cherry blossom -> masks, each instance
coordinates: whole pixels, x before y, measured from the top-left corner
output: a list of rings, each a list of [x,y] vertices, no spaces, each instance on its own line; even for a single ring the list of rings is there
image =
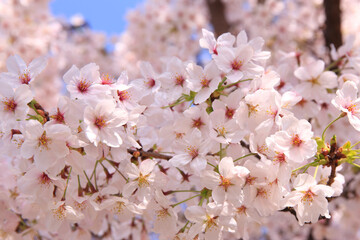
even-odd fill
[[[201,67],[192,63],[188,64],[187,69],[189,76],[189,81],[188,85],[191,90],[197,92],[196,97],[195,95],[194,103],[197,104],[204,102],[210,96],[213,91],[217,89],[217,87],[221,80],[219,71],[217,67],[214,62],[211,62],[206,65],[204,69]]]
[[[358,105],[360,101],[360,98],[357,97],[358,89],[355,83],[351,81],[347,81],[340,90],[337,91],[337,96],[332,100],[332,104],[338,109],[345,113],[348,117],[350,124],[358,131],[360,131],[360,121],[359,117],[360,109]]]
[[[294,117],[290,116],[282,117],[282,131],[278,132],[266,139],[266,142],[269,147],[275,146],[282,150],[284,154],[288,157],[290,161],[298,162],[302,162],[307,159],[313,156],[316,151],[316,144],[314,139],[312,139],[313,133],[311,130],[311,125],[305,120],[299,120]]]
[[[199,45],[203,48],[204,48],[208,49],[211,54],[215,54],[216,56],[218,53],[218,48],[225,47],[231,47],[234,43],[235,41],[235,37],[229,33],[225,33],[219,36],[217,40],[215,40],[214,34],[206,29],[202,29],[202,33],[203,37],[199,39]]]
[[[72,66],[70,70],[64,74],[64,80],[67,85],[67,89],[73,99],[89,99],[95,97],[99,97],[101,93],[105,92],[105,86],[101,84],[100,77],[99,68],[96,64],[92,63],[80,68],[79,70],[76,66]]]
[[[36,58],[27,66],[23,59],[19,55],[15,55],[8,58],[6,62],[6,65],[9,72],[1,73],[0,77],[0,81],[7,82],[13,86],[13,87],[17,87],[23,84],[27,85],[32,83],[41,72],[46,66],[47,62],[45,57]]]
[[[71,135],[69,127],[61,124],[45,124],[43,127],[37,120],[29,120],[26,125],[24,135],[25,133],[25,140],[21,148],[21,155],[26,158],[34,157],[35,164],[37,168],[43,171],[54,165],[57,160],[69,154],[69,150],[66,145],[66,141]]]
[[[118,129],[127,122],[127,115],[125,111],[119,108],[115,108],[115,104],[111,101],[104,101],[98,103],[95,108],[87,107],[84,112],[84,121],[87,125],[86,134],[89,140],[96,146],[101,142],[113,147],[119,147],[123,142],[118,132],[114,130]]]
[[[13,120],[19,119],[20,120],[24,120],[29,109],[27,105],[32,99],[33,95],[30,89],[27,85],[22,85],[14,91],[11,86],[7,84],[3,84],[0,90],[1,103],[0,108],[1,118],[4,120],[14,119]]]
[[[147,239],[155,235],[160,239],[238,239],[266,238],[277,239],[312,238],[356,238],[359,222],[356,213],[360,191],[357,170],[358,136],[351,126],[358,130],[357,95],[360,62],[358,46],[357,1],[342,0],[344,45],[327,53],[323,45],[322,31],[324,12],[319,1],[219,1],[224,7],[224,16],[233,33],[219,34],[206,1],[165,1],[149,0],[128,14],[129,27],[123,34],[113,37],[114,51],[107,51],[107,37],[89,28],[81,17],[77,16],[70,23],[54,18],[48,8],[48,0],[34,1],[1,1],[0,40],[0,140],[1,169],[0,184],[0,238],[103,239]],[[350,121],[336,121],[347,115]],[[325,224],[318,219],[332,217]],[[204,29],[213,25],[215,33]],[[328,141],[325,134],[334,136]]]
[[[234,166],[233,159],[229,157],[225,157],[220,161],[219,166],[219,173],[215,173],[214,171],[206,171],[203,178],[204,184],[207,188],[212,189],[212,196],[215,202],[222,204],[227,200],[230,202],[234,202],[238,199],[241,194],[243,185],[245,182],[246,176],[248,175],[249,171],[245,168],[241,166]]]
[[[330,218],[327,206],[328,204],[326,197],[331,197],[335,191],[331,187],[321,184],[317,184],[315,180],[311,175],[305,174],[301,174],[295,179],[294,186],[295,190],[288,195],[285,200],[285,206],[295,206],[295,208],[300,225],[302,225],[306,222],[317,222],[320,215]]]

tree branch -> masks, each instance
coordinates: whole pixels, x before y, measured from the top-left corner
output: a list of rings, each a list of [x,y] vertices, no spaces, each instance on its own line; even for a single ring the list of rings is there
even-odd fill
[[[341,22],[341,20],[340,0],[324,0],[323,2],[324,6],[326,20],[325,21],[324,37],[325,39],[326,45],[330,50],[330,45],[333,44],[337,48],[341,46],[342,44]]]
[[[154,152],[149,152],[141,150],[136,150],[128,149],[127,152],[137,157],[142,157],[151,158],[151,157],[160,159],[169,160],[173,157],[171,156],[170,156]]]
[[[210,17],[210,21],[214,28],[215,35],[218,36],[226,32],[230,32],[231,26],[226,19],[225,12],[225,7],[221,0],[208,0],[206,1],[208,6]]]

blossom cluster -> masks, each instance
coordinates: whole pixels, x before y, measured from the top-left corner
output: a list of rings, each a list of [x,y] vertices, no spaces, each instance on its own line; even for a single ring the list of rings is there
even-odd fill
[[[0,222],[0,236],[6,239],[18,239],[40,237],[46,239],[89,239],[93,236],[118,239],[142,239],[153,233],[161,239],[217,239],[248,238],[253,224],[266,224],[266,220],[283,211],[301,224],[314,223],[323,218],[330,219],[328,202],[344,193],[344,177],[339,171],[343,166],[356,165],[357,151],[349,142],[339,147],[338,142],[351,138],[341,126],[332,123],[347,116],[349,121],[339,121],[350,131],[349,124],[360,131],[359,99],[357,95],[359,80],[359,55],[350,42],[332,53],[334,64],[327,66],[323,60],[289,54],[276,66],[267,66],[266,62],[270,57],[270,52],[263,50],[264,40],[260,37],[249,39],[244,30],[235,36],[227,32],[215,39],[213,32],[203,29],[199,45],[210,52],[211,60],[203,66],[191,61],[183,61],[176,57],[168,57],[160,72],[148,62],[141,61],[138,65],[140,77],[130,79],[125,71],[117,79],[101,70],[97,64],[90,63],[80,67],[73,65],[63,76],[68,95],[60,97],[55,109],[45,109],[36,101],[35,90],[39,74],[45,69],[48,59],[41,57],[33,60],[27,65],[18,54],[10,57],[6,61],[7,72],[0,73],[1,162],[2,172],[0,184],[0,215],[5,220]],[[328,129],[338,134],[329,141],[325,136]],[[289,69],[288,76],[280,70]]]

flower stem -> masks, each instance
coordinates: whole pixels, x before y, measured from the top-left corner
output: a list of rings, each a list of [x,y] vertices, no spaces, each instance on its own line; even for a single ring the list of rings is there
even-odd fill
[[[201,196],[201,194],[196,194],[198,195],[193,196],[182,201],[175,204],[171,205],[173,208],[176,207],[176,206],[181,204],[194,198]]]
[[[208,162],[207,163],[207,164],[215,168],[216,168],[216,166]]]
[[[322,140],[325,141],[325,135],[326,137],[325,133],[328,128],[335,122],[341,118],[345,116],[346,116],[346,112],[344,115],[344,112],[340,114],[337,118],[330,122],[324,130],[322,134]]]
[[[123,177],[127,184],[129,181],[123,174],[123,173],[120,172],[118,168],[111,163],[112,162],[107,159],[104,159],[109,162],[111,166],[113,166],[116,171]]]
[[[191,190],[172,190],[171,193],[182,192],[192,192],[197,193],[201,191]]]
[[[202,196],[199,202],[198,206],[202,206],[204,199],[205,199],[204,196]]]
[[[96,190],[98,191],[97,180],[96,174],[96,170],[99,160],[97,160],[94,167],[93,171],[92,176],[94,176],[94,181]]]
[[[234,163],[237,162],[237,161],[249,156],[253,155],[257,155],[257,153],[251,153],[249,154],[248,154],[238,158],[233,161]]]
[[[179,232],[183,232],[182,233],[184,232],[186,228],[189,223],[189,219],[184,226],[184,227],[181,228]]]
[[[332,69],[334,67],[338,65],[338,63],[340,63],[344,58],[345,57],[340,57],[340,58],[334,61],[327,66],[324,71],[328,71]]]
[[[254,80],[250,78],[248,79],[246,79],[240,80],[236,82],[225,86],[225,88],[229,88],[238,84],[239,83]]]
[[[315,170],[314,176],[314,180],[315,179],[318,171],[319,165],[318,165]]]
[[[295,172],[303,168],[308,167],[312,164],[314,163],[312,162],[310,163],[309,163],[300,167],[293,170],[291,171],[294,172]]]
[[[222,146],[222,143],[220,143],[220,152],[219,153],[220,159],[221,161],[224,156],[224,151],[223,153],[224,150]]]
[[[93,193],[97,191],[96,190],[92,183],[91,182],[84,169],[83,172],[88,182],[88,184],[90,188]]]
[[[360,168],[360,165],[359,165],[355,163],[350,163],[350,164],[359,168]]]
[[[65,198],[67,190],[68,184],[70,177],[72,169],[72,167],[70,167],[69,173],[67,178],[66,185],[63,195],[61,199],[61,201],[65,201]]]
[[[360,143],[360,141],[357,142],[350,147],[350,149],[351,149]]]

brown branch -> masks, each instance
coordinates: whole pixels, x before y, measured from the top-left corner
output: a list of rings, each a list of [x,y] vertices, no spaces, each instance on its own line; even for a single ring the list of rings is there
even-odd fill
[[[331,167],[331,173],[328,179],[327,185],[330,186],[331,186],[332,182],[333,183],[336,176],[336,170],[337,164],[332,164]]]
[[[333,44],[337,48],[341,46],[342,44],[341,22],[341,20],[340,0],[323,0],[325,15],[326,18],[325,23],[324,36],[326,45],[330,50],[330,45]]]
[[[225,7],[222,1],[220,0],[208,0],[206,1],[208,6],[210,17],[210,21],[214,28],[215,35],[218,36],[224,33],[229,32],[230,32],[231,26],[228,22],[225,15]]]
[[[250,145],[245,142],[246,141],[241,140],[240,143],[242,147],[247,149],[251,154],[252,152],[250,149]],[[257,154],[253,156],[257,157],[256,158],[260,160],[262,158],[258,155],[260,154]]]
[[[169,160],[173,157],[171,156],[170,156],[154,152],[145,151],[141,150],[135,150],[129,149],[126,151],[136,157],[154,158]]]
[[[298,222],[298,218],[295,210],[293,207],[287,207],[281,210],[278,211],[283,212],[288,212],[293,215],[296,219]],[[318,219],[319,220],[326,219],[326,217],[321,215],[320,215]],[[305,224],[311,224],[311,222],[305,222]]]
[[[287,207],[279,211],[284,212],[288,212],[292,214],[295,218],[297,220],[298,222],[298,220],[295,209],[292,207]]]

